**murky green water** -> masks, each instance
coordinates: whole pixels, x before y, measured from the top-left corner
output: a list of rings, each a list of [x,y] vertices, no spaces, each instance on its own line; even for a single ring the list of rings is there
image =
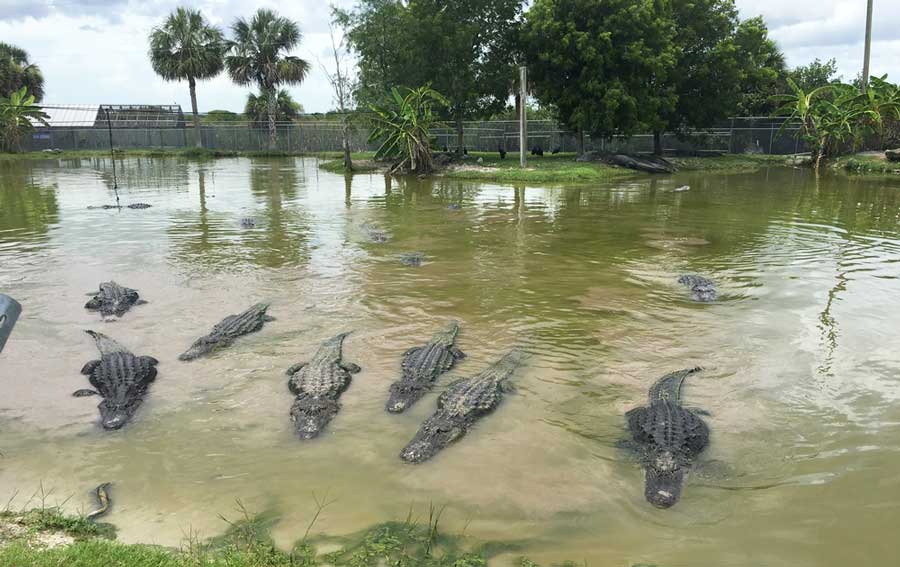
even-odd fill
[[[900,183],[827,177],[818,182],[805,170],[775,169],[748,175],[681,175],[577,188],[512,187],[452,181],[388,181],[379,176],[342,177],[318,171],[314,160],[222,160],[208,163],[130,158],[117,162],[122,202],[151,202],[153,209],[112,211],[86,208],[114,202],[109,161],[0,163],[0,289],[20,299],[26,311],[0,360],[0,499],[22,507],[41,483],[72,510],[91,508],[90,489],[102,481],[114,482],[113,521],[123,540],[177,545],[188,532],[219,534],[238,497],[250,510],[276,509],[281,518],[273,535],[285,546],[303,533],[314,511],[312,494],[337,496],[313,530],[342,535],[432,504],[447,504],[443,528],[475,537],[521,542],[519,552],[540,561],[585,560],[591,565],[731,565],[804,566],[889,565],[897,561],[900,496]],[[396,455],[435,406],[435,393],[399,417],[382,410],[402,352],[421,343],[450,317],[462,321],[461,348],[470,355],[453,373],[470,376],[514,344],[533,354],[529,366],[514,377],[518,390],[460,442],[423,466],[404,465]],[[649,385],[665,372],[694,365],[707,368],[686,387],[687,404],[708,409],[713,442],[675,509],[655,510],[643,500],[641,470],[613,446],[623,433],[623,412],[643,402]],[[134,421],[119,433],[97,427],[96,398],[72,398],[71,391],[88,386],[79,368],[96,354],[84,328],[100,329],[139,353],[158,357],[160,374]],[[320,440],[301,443],[292,433],[283,369],[310,356],[322,339],[350,329],[345,358],[364,367],[342,399],[343,408]],[[175,357],[217,321],[260,300],[270,300],[277,321],[211,358],[181,364]],[[112,324],[83,309],[86,293],[110,278],[137,289],[148,302]],[[706,273],[720,284],[721,301],[711,305],[693,304],[675,280],[683,272]],[[369,222],[391,233],[387,244],[370,243],[361,226]],[[419,269],[400,265],[399,253],[426,252],[429,261]],[[255,217],[255,229],[240,228],[241,217]],[[689,193],[669,192],[688,183]]]

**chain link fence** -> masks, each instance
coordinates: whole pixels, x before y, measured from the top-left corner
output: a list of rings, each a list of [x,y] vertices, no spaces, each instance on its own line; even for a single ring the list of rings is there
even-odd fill
[[[111,137],[113,147],[124,149],[173,149],[194,147],[197,132],[186,119],[183,127],[127,127],[113,126],[98,118],[97,123],[83,124],[68,123],[36,128],[31,135],[21,141],[23,150],[98,150],[109,149]],[[794,124],[784,124],[784,119],[756,117],[732,118],[707,130],[691,132],[687,135],[664,134],[662,141],[665,151],[702,153],[707,152],[781,154],[791,154],[807,151],[798,134],[800,129]],[[292,153],[340,151],[342,123],[334,119],[311,119],[277,124],[277,150]],[[203,147],[213,150],[230,151],[265,151],[269,149],[269,130],[264,124],[235,122],[207,124],[198,129]],[[501,148],[509,152],[517,152],[519,148],[518,121],[491,120],[463,123],[463,147],[470,151],[497,151]],[[545,152],[576,152],[579,148],[577,135],[548,120],[535,120],[528,123],[527,151],[538,147]],[[650,133],[606,138],[584,137],[584,150],[589,151],[637,153],[653,151],[653,137]],[[438,149],[455,150],[459,141],[455,127],[441,127],[433,130]],[[351,130],[351,151],[373,151],[378,145],[368,141],[369,131],[358,127]]]

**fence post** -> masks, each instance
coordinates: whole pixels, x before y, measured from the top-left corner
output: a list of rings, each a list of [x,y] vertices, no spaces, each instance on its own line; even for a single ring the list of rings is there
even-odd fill
[[[527,137],[527,89],[526,85],[527,77],[527,68],[523,65],[520,69],[520,115],[519,119],[520,123],[520,167],[525,168],[527,161],[526,155]]]
[[[774,140],[774,134],[775,132],[774,125],[770,123],[770,140],[769,149],[768,153],[771,155],[773,154],[773,150],[772,148]]]
[[[729,153],[734,153],[733,144],[734,121],[735,120],[732,116],[731,120],[729,136]]]

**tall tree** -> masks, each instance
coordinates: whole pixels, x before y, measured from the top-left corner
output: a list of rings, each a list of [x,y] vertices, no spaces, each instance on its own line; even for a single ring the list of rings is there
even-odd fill
[[[8,97],[21,88],[26,87],[29,94],[34,97],[34,102],[40,102],[44,96],[44,78],[38,66],[30,61],[26,51],[10,44],[0,42],[0,96]]]
[[[350,144],[350,112],[352,111],[354,83],[350,73],[350,66],[347,61],[347,37],[345,33],[337,41],[335,37],[333,22],[330,26],[330,35],[332,47],[332,52],[335,66],[333,71],[320,62],[323,71],[331,84],[334,94],[334,100],[341,117],[342,148],[344,169],[349,172],[353,169]],[[340,20],[341,16],[334,7],[331,8],[335,21]]]
[[[202,147],[201,133],[196,94],[196,81],[213,78],[223,70],[224,56],[227,46],[222,32],[207,22],[200,11],[180,7],[169,15],[162,25],[152,30],[149,37],[150,46],[149,53],[152,66],[155,72],[167,81],[188,81],[191,100],[196,147]]]
[[[651,121],[665,109],[673,108],[677,100],[666,80],[676,61],[676,53],[671,39],[675,32],[673,20],[663,16],[668,0],[536,0],[528,12],[522,34],[522,45],[534,91],[542,105],[551,105],[558,110],[560,120],[576,132],[586,132],[598,137],[608,137],[618,134],[631,134],[655,124]]]
[[[784,55],[773,40],[769,38],[767,26],[761,16],[742,21],[735,32],[735,43],[743,69],[740,90],[740,96],[734,115],[739,116],[770,116],[779,106],[772,101],[772,96],[786,91],[787,68]]]
[[[742,73],[742,67],[734,38],[738,22],[737,10],[733,0],[670,0],[667,8],[664,4],[660,17],[672,19],[675,31],[673,41],[676,57],[661,86],[673,93],[675,104],[661,108],[657,115],[648,117],[654,136],[654,153],[662,154],[661,133],[665,131],[680,131],[711,126],[717,121],[733,113],[737,105]]]
[[[275,11],[260,8],[249,21],[242,18],[237,20],[232,27],[234,38],[231,44],[231,52],[226,58],[226,66],[233,81],[240,85],[257,84],[261,95],[266,97],[268,110],[269,134],[269,149],[277,149],[277,134],[276,121],[279,86],[284,85],[300,84],[308,74],[310,66],[308,62],[300,58],[289,54],[300,43],[302,36],[298,25],[289,19],[279,16]]]
[[[350,45],[358,56],[361,88],[357,93],[360,103],[372,103],[385,96],[394,87],[400,85],[416,87],[428,84],[447,98],[449,105],[440,111],[443,118],[451,120],[456,124],[459,152],[463,145],[463,121],[490,115],[503,109],[508,97],[510,80],[514,73],[515,38],[522,7],[522,0],[458,0],[451,2],[443,0],[361,0],[355,11],[342,13],[340,20],[347,28]]]

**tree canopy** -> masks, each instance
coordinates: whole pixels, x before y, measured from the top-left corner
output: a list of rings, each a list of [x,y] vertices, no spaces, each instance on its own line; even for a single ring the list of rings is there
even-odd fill
[[[440,111],[442,118],[454,120],[461,136],[461,121],[490,115],[504,109],[515,75],[514,64],[516,28],[521,12],[521,0],[461,0],[450,2],[439,0],[361,0],[354,11],[338,12],[338,21],[348,32],[349,45],[358,57],[359,77],[358,101],[365,106],[385,98],[395,86],[429,86],[447,98],[449,105]]]
[[[556,107],[562,120],[571,128],[604,137],[650,129],[657,133],[657,151],[660,147],[658,133],[708,127],[739,109],[744,90],[758,90],[760,99],[769,97],[765,92],[783,73],[784,61],[760,18],[740,22],[733,0],[536,0],[527,13],[521,40],[535,93],[541,102]],[[761,103],[748,98],[747,103],[758,107]]]
[[[23,87],[27,88],[28,96],[33,96],[35,102],[40,102],[44,96],[44,78],[39,67],[30,61],[26,51],[10,44],[0,42],[0,97],[9,97]]]

